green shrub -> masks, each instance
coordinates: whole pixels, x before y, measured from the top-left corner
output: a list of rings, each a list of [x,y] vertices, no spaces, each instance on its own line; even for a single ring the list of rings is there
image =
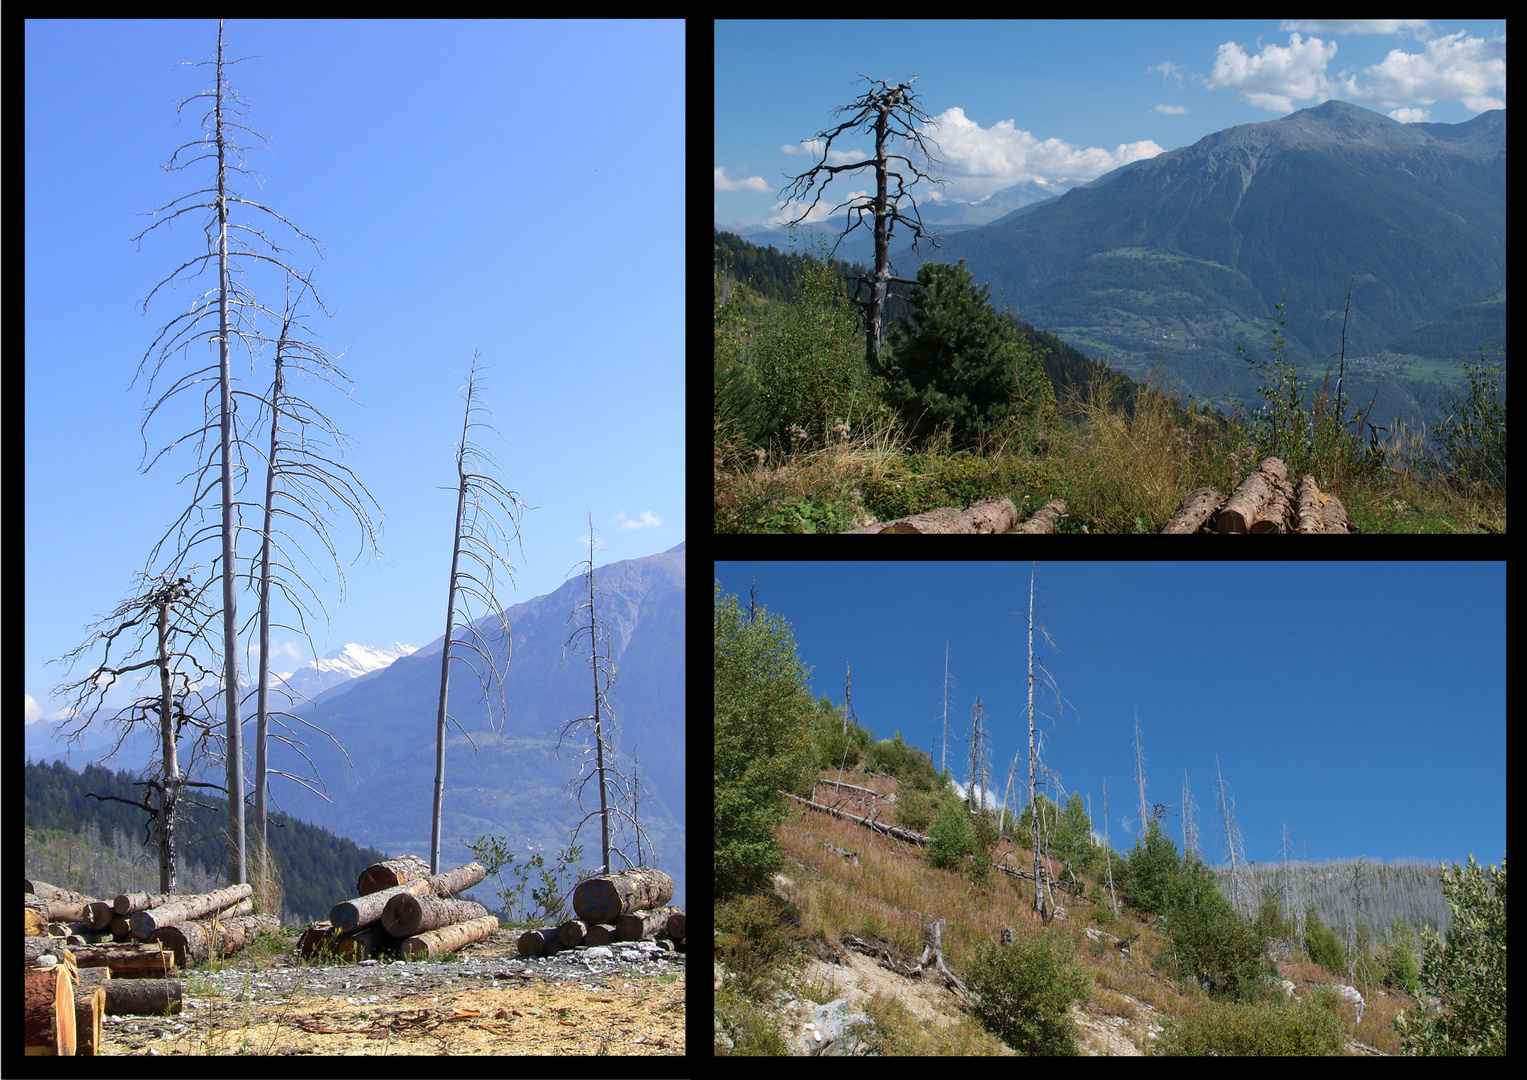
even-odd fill
[[[1180,1019],[1165,1021],[1163,1034],[1156,1046],[1156,1052],[1167,1055],[1322,1056],[1342,1053],[1345,1043],[1340,1017],[1320,1003],[1309,1001],[1293,1005],[1205,1002]]]
[[[948,869],[955,869],[961,866],[965,856],[974,854],[976,850],[976,841],[969,814],[963,803],[948,799],[940,807],[934,820],[931,833],[933,838],[927,849],[927,861],[931,866]]]
[[[1022,936],[1009,947],[983,943],[970,966],[967,983],[981,997],[975,1014],[988,1030],[1019,1052],[1035,1055],[1075,1055],[1075,1027],[1067,1013],[1072,1004],[1083,1004],[1091,998],[1090,976],[1075,964],[1073,940],[1045,933],[1035,936]]]

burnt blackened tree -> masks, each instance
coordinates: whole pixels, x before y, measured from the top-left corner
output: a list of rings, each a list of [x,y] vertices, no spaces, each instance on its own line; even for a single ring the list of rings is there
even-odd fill
[[[75,744],[101,711],[107,694],[120,678],[146,681],[149,668],[157,671],[157,692],[140,697],[107,719],[122,724],[116,744],[106,758],[112,757],[135,727],[151,722],[157,724],[161,757],[157,773],[140,782],[157,800],[135,801],[114,796],[91,796],[135,805],[149,814],[145,830],[157,829],[160,860],[160,888],[164,893],[175,892],[177,871],[175,823],[184,787],[220,787],[184,778],[191,769],[181,769],[178,744],[188,724],[196,735],[187,759],[217,743],[217,734],[197,686],[216,677],[191,648],[198,643],[210,647],[207,634],[216,613],[199,599],[210,581],[196,588],[190,580],[140,574],[140,590],[95,624],[98,630],[84,643],[57,659],[70,669],[97,645],[103,647],[100,661],[83,678],[59,685],[54,694],[69,700],[71,717],[61,730]],[[125,641],[136,641],[114,661],[113,648]],[[152,636],[152,656],[143,658]]]
[[[597,620],[595,605],[597,591],[594,584],[594,532],[590,516],[590,556],[587,562],[589,588],[588,623],[579,625],[564,645],[564,650],[586,631],[590,639],[590,661],[593,696],[593,715],[570,720],[563,724],[558,742],[558,752],[569,734],[582,727],[592,736],[592,745],[586,744],[580,756],[579,774],[568,785],[576,784],[581,809],[583,791],[589,781],[597,778],[600,810],[587,812],[573,829],[572,841],[584,824],[597,814],[601,831],[601,874],[611,873],[610,852],[620,855],[628,867],[640,865],[640,842],[643,832],[635,814],[624,810],[621,803],[628,800],[635,807],[634,784],[626,779],[615,765],[614,717],[605,693],[617,674],[610,653],[608,628]],[[637,835],[639,859],[635,862],[610,841],[611,823],[623,819],[628,821]],[[601,643],[604,647],[604,656],[599,655]],[[582,604],[572,614],[584,610]]]
[[[500,552],[507,550],[507,535],[492,509],[495,504],[513,523],[516,540],[523,502],[484,470],[488,467],[503,471],[491,454],[470,440],[472,428],[490,426],[473,415],[487,409],[480,401],[476,376],[477,356],[475,352],[469,377],[462,438],[456,449],[458,507],[456,514],[441,671],[437,727],[437,753],[430,864],[431,874],[438,874],[443,792],[444,749],[447,719],[457,724],[476,752],[476,745],[458,719],[447,712],[450,665],[458,646],[476,654],[477,662],[461,656],[478,678],[485,702],[491,689],[498,693],[500,724],[506,716],[504,681],[513,645],[503,603],[496,596],[497,571],[500,567],[513,585],[513,568]],[[491,638],[472,621],[467,603],[474,598],[484,603],[497,620],[498,642]],[[456,640],[454,636],[459,597],[466,636]],[[497,661],[497,648],[503,648],[504,666]],[[461,566],[463,555],[472,565],[468,569]],[[489,721],[492,725],[492,703],[488,701]]]
[[[143,358],[134,381],[147,375],[150,397],[172,354],[186,352],[194,341],[205,339],[216,352],[216,361],[175,378],[147,409],[143,425],[147,458],[147,426],[161,407],[181,392],[193,392],[204,383],[201,428],[178,436],[143,467],[145,472],[180,442],[197,439],[192,500],[149,555],[152,566],[169,535],[178,533],[177,547],[167,566],[171,576],[203,542],[219,544],[212,574],[221,578],[222,687],[229,816],[227,841],[231,882],[247,881],[236,596],[236,534],[239,527],[235,472],[241,487],[248,474],[241,455],[250,445],[238,423],[231,355],[236,342],[254,359],[266,339],[258,327],[266,320],[281,321],[241,285],[240,277],[262,266],[275,266],[313,290],[312,281],[282,261],[282,250],[254,223],[269,217],[318,249],[318,242],[275,211],[241,196],[232,184],[235,177],[249,175],[238,139],[241,131],[269,143],[241,121],[247,104],[226,81],[225,68],[243,60],[224,60],[223,23],[219,23],[217,60],[189,66],[215,66],[214,87],[178,103],[177,113],[195,100],[208,100],[202,136],[178,147],[165,167],[171,173],[206,161],[216,169],[206,185],[151,212],[157,221],[133,240],[183,216],[201,213],[207,251],[184,262],[152,289],[143,308],[163,287],[216,270],[216,283],[197,298],[191,308],[164,326]],[[215,493],[218,503],[213,524],[210,503]],[[157,348],[159,356],[150,370],[147,361]],[[206,446],[209,433],[217,442],[209,451]]]
[[[822,162],[794,179],[781,193],[798,202],[821,183],[810,205],[793,223],[805,220],[818,203],[826,186],[840,172],[874,167],[876,179],[875,194],[855,197],[834,207],[834,212],[846,206],[848,215],[854,219],[837,243],[864,223],[865,214],[871,215],[875,246],[875,268],[873,276],[861,275],[856,284],[854,300],[866,317],[866,358],[872,373],[887,375],[880,361],[883,313],[889,283],[919,284],[914,280],[895,276],[890,261],[890,243],[898,222],[911,230],[914,251],[922,238],[939,247],[933,236],[924,229],[916,201],[906,189],[925,179],[938,183],[948,182],[925,175],[908,156],[890,153],[886,145],[893,137],[908,140],[930,164],[944,164],[928,152],[928,138],[917,125],[933,123],[918,107],[910,86],[917,76],[895,86],[861,75],[860,79],[878,86],[865,92],[853,104],[836,110],[836,114],[852,113],[853,117],[831,131],[820,132],[812,146],[821,151]],[[834,166],[826,164],[833,141],[846,131],[867,125],[873,128],[876,140],[874,157],[850,164]],[[898,204],[905,195],[911,204],[911,216],[902,213]],[[892,162],[902,162],[914,178],[908,184],[906,175]],[[870,287],[870,300],[859,300],[861,287]],[[889,184],[894,178],[896,189],[892,194]]]

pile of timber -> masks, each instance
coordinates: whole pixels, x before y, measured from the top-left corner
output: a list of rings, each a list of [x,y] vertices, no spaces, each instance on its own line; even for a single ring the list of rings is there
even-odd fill
[[[1304,476],[1296,489],[1289,484],[1286,465],[1281,459],[1269,457],[1260,463],[1228,500],[1213,488],[1196,489],[1184,497],[1175,516],[1162,531],[1166,533],[1329,533],[1346,534],[1358,531],[1357,526],[1351,523],[1339,498],[1320,491],[1314,477]]]
[[[850,530],[849,533],[911,533],[934,534],[975,533],[1053,533],[1058,519],[1066,515],[1065,500],[1056,499],[1049,502],[1026,521],[1019,525],[1016,506],[1009,499],[986,499],[961,509],[943,508],[885,523],[874,524]]]
[[[453,895],[482,882],[487,870],[476,862],[433,876],[427,863],[416,856],[403,856],[367,867],[357,879],[357,896],[333,906],[328,921],[312,924],[304,934],[298,947],[302,955],[312,958],[328,954],[354,963],[385,953],[396,953],[409,960],[431,959],[489,937],[499,929],[498,920],[479,903],[453,899]]]
[[[669,940],[676,951],[685,951],[685,915],[681,909],[669,906],[674,890],[670,876],[654,867],[638,867],[585,879],[575,887],[573,895],[574,918],[553,926],[527,931],[518,938],[520,955],[550,955],[565,948],[605,945],[620,941]]]
[[[27,880],[27,972],[25,1041],[28,1054],[95,1054],[104,1014],[162,1015],[181,1011],[180,967],[237,951],[259,934],[279,929],[276,916],[252,915],[249,884],[203,894],[187,895],[124,893],[110,901],[97,900],[38,881]]]

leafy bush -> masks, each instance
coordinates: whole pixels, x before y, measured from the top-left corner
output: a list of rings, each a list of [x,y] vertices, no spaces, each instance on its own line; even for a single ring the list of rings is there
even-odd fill
[[[1090,976],[1075,964],[1073,940],[1046,933],[1037,936],[1023,935],[1009,947],[983,943],[969,969],[967,983],[981,998],[974,1012],[986,1028],[1016,1050],[1031,1055],[1075,1055],[1075,1027],[1068,1015],[1069,1007],[1091,1000]]]
[[[1276,970],[1264,956],[1267,941],[1255,932],[1249,919],[1237,912],[1217,888],[1212,870],[1194,856],[1170,882],[1166,895],[1168,958],[1184,981],[1197,984],[1206,974],[1213,997],[1259,1003],[1270,998],[1269,982]]]
[[[1324,967],[1333,974],[1344,977],[1346,968],[1346,949],[1332,929],[1323,924],[1313,906],[1309,906],[1306,914],[1304,951],[1311,961]]]
[[[931,834],[933,838],[927,849],[927,861],[932,866],[947,869],[955,869],[961,866],[965,856],[974,854],[976,850],[976,841],[969,814],[963,803],[947,799],[939,808],[933,824]]]
[[[1179,1020],[1165,1021],[1163,1037],[1157,1042],[1155,1052],[1165,1055],[1219,1055],[1262,1056],[1279,1055],[1324,1056],[1342,1053],[1345,1044],[1341,1021],[1333,1011],[1309,1001],[1298,1005],[1210,1003],[1203,1004]]]

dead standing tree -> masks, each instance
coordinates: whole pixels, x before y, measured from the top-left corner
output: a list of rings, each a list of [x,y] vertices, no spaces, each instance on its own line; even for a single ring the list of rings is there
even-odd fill
[[[144,302],[144,309],[161,288],[185,275],[193,278],[216,266],[217,284],[195,300],[193,307],[164,326],[140,363],[135,381],[142,376],[156,346],[160,354],[147,379],[150,396],[168,358],[201,338],[216,346],[217,364],[200,367],[175,379],[147,410],[143,428],[169,399],[202,383],[216,382],[204,391],[202,428],[177,438],[144,467],[145,472],[178,443],[197,437],[195,496],[165,538],[180,528],[180,542],[170,573],[201,543],[215,539],[221,543],[213,571],[222,579],[223,666],[222,687],[227,761],[229,878],[237,885],[247,881],[236,597],[235,453],[248,445],[237,433],[230,348],[236,339],[253,359],[264,338],[256,327],[262,317],[274,317],[235,279],[250,269],[271,263],[312,289],[312,282],[279,259],[280,248],[257,227],[233,222],[235,208],[246,207],[274,219],[317,248],[318,242],[271,209],[239,196],[230,183],[231,174],[248,174],[236,132],[243,131],[269,142],[239,121],[247,104],[226,82],[224,68],[241,60],[224,61],[223,25],[220,21],[214,87],[178,103],[177,114],[192,101],[209,98],[211,106],[203,118],[204,136],[178,147],[165,167],[171,173],[204,161],[216,162],[212,185],[179,197],[152,213],[158,220],[133,239],[138,242],[154,228],[203,210],[207,252],[183,263],[156,285]],[[203,503],[216,489],[220,498],[218,524],[186,531],[194,515],[199,522],[209,509]],[[216,433],[217,447],[203,457],[207,434]],[[277,255],[264,254],[244,238],[246,234]],[[203,328],[204,323],[215,318],[216,326]],[[149,559],[157,558],[163,538]],[[248,476],[240,461],[241,482]]]
[[[431,874],[438,874],[443,792],[444,745],[447,719],[452,720],[477,752],[476,743],[447,708],[450,667],[457,646],[473,651],[484,666],[479,669],[471,660],[461,657],[477,677],[486,703],[489,689],[496,687],[499,696],[501,724],[507,713],[503,690],[505,674],[496,661],[495,644],[501,644],[507,668],[512,649],[510,629],[495,591],[496,571],[500,566],[513,584],[513,568],[499,552],[507,549],[507,535],[486,503],[496,503],[514,523],[516,540],[522,503],[518,496],[482,470],[489,465],[501,470],[494,456],[470,440],[471,428],[490,426],[474,417],[474,412],[487,410],[479,399],[476,375],[478,355],[475,351],[468,380],[462,439],[456,448],[458,506],[456,513],[438,706],[436,764],[430,864]],[[495,643],[472,621],[467,603],[473,597],[484,603],[497,616],[500,642]],[[459,596],[467,635],[459,640],[454,635]],[[476,566],[470,570],[460,567],[463,554]],[[490,727],[493,709],[488,701]]]
[[[299,584],[327,615],[326,608],[275,537],[291,537],[287,521],[303,524],[319,539],[333,561],[343,601],[344,574],[322,509],[332,512],[338,502],[361,525],[362,539],[357,561],[368,547],[376,554],[379,525],[373,522],[368,506],[381,510],[366,488],[342,460],[348,439],[325,414],[287,388],[288,371],[314,375],[348,395],[353,385],[331,355],[298,334],[304,328],[297,312],[307,289],[305,284],[293,300],[288,279],[288,301],[275,354],[273,379],[269,399],[259,398],[261,418],[268,406],[271,418],[258,571],[252,563],[250,576],[258,586],[259,635],[255,772],[255,826],[257,895],[264,899],[271,891],[267,836],[268,771],[291,780],[327,799],[327,795],[304,778],[282,770],[269,770],[266,756],[269,737],[289,745],[313,770],[315,783],[323,784],[312,761],[288,724],[275,720],[288,734],[270,735],[271,719],[286,718],[327,735],[348,761],[344,748],[328,732],[287,711],[269,709],[269,637],[272,624],[271,587],[278,587],[297,617],[298,626],[275,624],[303,635],[315,657],[319,654],[305,623],[309,611],[292,587]],[[295,553],[307,554],[294,542]]]
[[[220,787],[218,785],[187,780],[181,768],[177,744],[187,723],[201,733],[193,747],[205,747],[209,737],[215,738],[211,721],[201,714],[207,703],[191,688],[214,675],[189,648],[194,642],[203,642],[215,612],[199,602],[199,592],[186,577],[178,580],[139,574],[144,590],[128,599],[95,625],[101,627],[88,641],[58,659],[70,669],[98,643],[104,644],[102,659],[84,678],[60,685],[54,693],[69,700],[73,719],[66,723],[65,732],[74,743],[96,718],[116,680],[153,667],[158,673],[158,694],[139,698],[111,718],[123,725],[110,759],[136,725],[155,719],[159,729],[161,762],[158,775],[139,782],[157,796],[157,802],[91,794],[96,799],[124,802],[142,809],[149,815],[145,828],[146,839],[151,826],[157,828],[160,859],[160,890],[175,892],[177,869],[175,822],[184,787]],[[110,655],[120,636],[136,629],[136,644],[121,661],[113,663]],[[152,658],[129,663],[126,658],[142,655],[152,632],[155,643]]]
[[[854,104],[836,110],[837,114],[853,112],[853,117],[831,131],[818,133],[822,162],[797,177],[781,193],[789,192],[789,201],[800,201],[817,186],[820,173],[828,174],[806,211],[792,223],[804,221],[819,202],[827,184],[840,172],[875,167],[876,194],[860,196],[834,207],[833,212],[848,206],[848,215],[858,215],[837,242],[862,225],[865,214],[871,214],[875,245],[875,269],[873,277],[862,275],[856,283],[854,301],[864,312],[866,325],[866,356],[871,372],[886,375],[880,360],[883,314],[889,282],[917,285],[917,280],[894,276],[890,261],[890,242],[897,222],[911,229],[914,251],[922,238],[939,247],[932,234],[925,232],[916,201],[906,189],[925,179],[938,183],[948,182],[925,175],[908,156],[888,153],[887,143],[892,137],[909,140],[931,164],[944,164],[928,152],[925,136],[916,125],[933,123],[917,106],[909,88],[916,76],[897,86],[861,75],[860,79],[880,86],[863,94]],[[876,140],[875,157],[837,167],[826,164],[833,141],[844,132],[872,123]],[[904,174],[891,166],[892,161],[902,161],[915,177],[909,185]],[[898,205],[904,194],[911,202],[912,216],[902,214]],[[870,285],[870,301],[859,300],[860,287]],[[897,189],[893,195],[888,186],[894,177]]]
[[[593,562],[594,536],[590,517],[590,556],[587,563],[589,588],[589,622],[576,628],[565,644],[563,650],[587,630],[590,640],[590,658],[594,711],[593,715],[568,721],[562,727],[558,742],[558,751],[568,735],[581,726],[587,726],[593,737],[592,748],[586,745],[581,756],[579,774],[569,781],[569,786],[576,784],[581,807],[582,791],[591,779],[597,779],[599,789],[601,841],[601,875],[611,873],[610,854],[614,850],[630,867],[639,865],[640,840],[644,833],[637,818],[621,808],[620,801],[628,798],[634,806],[634,782],[628,782],[615,765],[613,713],[605,695],[616,674],[610,651],[608,629],[597,620]],[[610,843],[611,819],[628,821],[637,835],[639,860],[634,863],[624,852]],[[589,810],[573,829],[571,844],[584,823],[596,815]],[[585,773],[591,754],[594,762],[594,770]],[[600,643],[605,647],[605,656],[600,655]],[[569,617],[584,609],[581,604]]]

